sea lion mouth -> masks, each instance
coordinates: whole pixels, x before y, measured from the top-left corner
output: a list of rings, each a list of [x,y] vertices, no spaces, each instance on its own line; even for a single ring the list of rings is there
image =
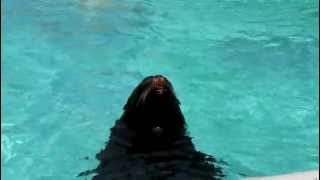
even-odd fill
[[[152,128],[152,132],[157,136],[161,136],[163,133],[163,128],[160,127],[160,126],[156,126]]]

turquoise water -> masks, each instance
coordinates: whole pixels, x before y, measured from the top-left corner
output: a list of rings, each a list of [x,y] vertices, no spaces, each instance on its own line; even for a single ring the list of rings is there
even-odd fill
[[[318,2],[314,0],[204,0],[195,2],[191,0],[42,0],[35,1],[19,0],[1,0],[1,136],[1,180],[61,180],[82,179],[74,177],[80,172],[93,167],[97,164],[93,156],[103,147],[109,133],[109,129],[121,114],[121,109],[131,91],[143,77],[153,74],[163,74],[171,80],[182,103],[182,107],[191,135],[198,149],[227,162],[224,166],[230,179],[246,176],[272,175],[319,168],[318,119],[319,111],[318,91],[319,69]]]

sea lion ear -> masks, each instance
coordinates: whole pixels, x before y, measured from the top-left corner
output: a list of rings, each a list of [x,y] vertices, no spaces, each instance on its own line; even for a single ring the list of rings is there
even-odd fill
[[[135,104],[134,104],[137,100],[136,101],[137,98],[133,96],[131,97],[127,100],[127,103],[123,106],[123,110],[128,110],[133,108],[137,105]]]

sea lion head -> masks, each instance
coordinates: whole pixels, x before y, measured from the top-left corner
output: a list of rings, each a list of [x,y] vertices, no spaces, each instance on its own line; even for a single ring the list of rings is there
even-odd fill
[[[153,76],[149,76],[143,79],[133,91],[123,108],[124,112],[122,117],[128,125],[134,128],[143,131],[149,131],[158,136],[165,134],[177,134],[184,133],[185,129],[185,121],[182,113],[180,109],[180,102],[176,96],[172,85],[170,81],[165,77],[161,75],[157,75]]]

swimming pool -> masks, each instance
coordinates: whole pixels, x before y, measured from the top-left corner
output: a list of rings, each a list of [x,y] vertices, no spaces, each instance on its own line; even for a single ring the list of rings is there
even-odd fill
[[[63,0],[51,1],[1,0],[1,120],[1,164],[2,170],[1,179],[19,180],[80,179],[75,176],[80,172],[93,167],[97,164],[93,156],[103,147],[109,133],[109,129],[120,115],[122,107],[131,91],[143,77],[152,74],[163,74],[171,80],[182,103],[182,108],[193,140],[199,150],[214,155],[228,163],[224,165],[230,179],[235,179],[244,176],[261,176],[315,169],[319,167],[318,120],[319,111],[318,90],[319,71],[318,67],[319,49],[318,23],[319,3],[313,0],[223,0],[215,1],[205,0],[197,2],[189,0]]]

